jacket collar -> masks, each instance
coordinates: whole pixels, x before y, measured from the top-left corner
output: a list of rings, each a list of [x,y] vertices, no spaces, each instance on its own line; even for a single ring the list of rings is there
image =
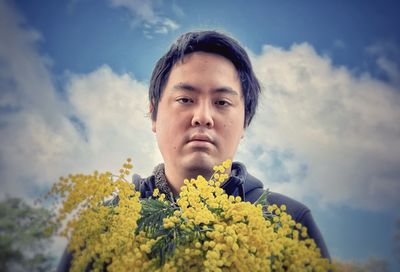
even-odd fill
[[[231,175],[221,186],[225,191],[228,195],[239,196],[241,197],[243,201],[246,201],[246,194],[254,189],[263,188],[262,182],[248,174],[247,170],[244,164],[237,162],[233,162],[232,166]],[[164,192],[168,198],[173,201],[173,196],[166,179],[163,165],[158,165],[154,170],[153,175],[147,178],[143,179],[136,175],[133,176],[133,181],[135,185],[137,190],[141,192],[142,197],[147,197],[151,196],[154,189],[157,188],[162,192]]]

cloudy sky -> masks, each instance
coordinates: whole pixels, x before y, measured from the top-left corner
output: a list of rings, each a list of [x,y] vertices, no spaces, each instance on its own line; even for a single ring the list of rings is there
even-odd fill
[[[400,6],[394,1],[273,1],[242,1],[80,0],[58,1],[0,0],[0,197],[17,196],[32,200],[47,190],[59,176],[82,171],[116,170],[127,157],[133,158],[137,172],[145,176],[150,174],[154,165],[161,161],[147,114],[147,89],[152,66],[182,32],[195,29],[214,29],[223,31],[238,39],[248,51],[263,87],[263,93],[258,113],[241,144],[236,159],[245,162],[251,173],[263,180],[266,187],[303,201],[311,208],[325,238],[332,256],[346,260],[364,260],[370,256],[378,256],[390,262],[392,271],[400,269],[395,259],[393,239],[400,201],[400,42],[398,10]]]

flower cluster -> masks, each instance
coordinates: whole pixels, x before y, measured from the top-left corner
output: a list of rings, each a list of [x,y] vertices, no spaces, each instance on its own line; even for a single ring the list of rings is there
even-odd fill
[[[263,205],[266,195],[256,205],[242,201],[240,197],[228,196],[220,186],[228,177],[225,170],[230,168],[231,161],[226,161],[221,165],[214,167],[215,172],[209,181],[200,175],[197,179],[185,180],[176,203],[166,200],[164,195],[155,190],[152,198],[140,199],[132,184],[123,180],[132,167],[129,160],[121,170],[121,174],[115,180],[110,173],[87,175],[72,175],[53,186],[53,194],[61,195],[64,199],[58,220],[64,220],[68,214],[74,214],[73,218],[68,220],[64,233],[70,240],[69,248],[73,255],[72,271],[81,271],[88,267],[94,270],[128,271],[326,271],[332,268],[328,260],[322,258],[314,241],[308,237],[306,228],[295,222],[287,212],[285,206]],[[115,197],[105,201],[113,193]]]

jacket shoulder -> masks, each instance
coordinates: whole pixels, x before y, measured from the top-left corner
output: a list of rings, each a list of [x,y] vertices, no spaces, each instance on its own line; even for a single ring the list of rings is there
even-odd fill
[[[267,200],[269,204],[275,204],[278,206],[285,205],[286,207],[286,212],[291,215],[293,219],[297,222],[300,222],[302,219],[310,210],[307,206],[302,203],[287,196],[279,193],[274,192],[270,192],[268,196],[267,195]]]
[[[257,201],[260,196],[264,193],[264,187],[262,182],[258,179],[251,175],[252,174],[247,173],[246,177],[246,181],[244,183],[245,200],[250,202],[253,203]]]
[[[290,215],[296,222],[300,223],[307,228],[309,236],[314,239],[321,252],[321,255],[326,258],[330,258],[330,256],[322,235],[319,229],[314,220],[310,210],[307,206],[302,203],[287,196],[279,193],[274,192],[270,192],[267,196],[267,202],[270,204],[276,204],[277,206],[286,205],[286,213]],[[246,180],[244,184],[245,194],[246,200],[253,203],[261,196],[264,191],[262,182],[253,176],[247,173]]]
[[[273,192],[269,192],[267,199],[269,204],[275,204],[279,206],[285,204],[287,208],[287,213],[291,215],[293,219],[299,222],[306,213],[310,211],[307,206],[285,195]],[[253,203],[261,196],[264,191],[263,184],[260,180],[250,174],[246,172],[246,180],[244,183],[244,188],[246,200]]]
[[[275,204],[278,206],[285,204],[286,206],[286,212],[291,215],[293,219],[297,222],[302,224],[305,228],[306,226],[309,237],[313,239],[320,250],[322,257],[330,259],[330,255],[322,235],[314,219],[310,210],[307,206],[302,203],[282,194],[271,192],[267,197],[267,201],[271,204]]]
[[[152,175],[146,178],[141,178],[141,176],[136,174],[134,174],[132,178],[132,181],[135,187],[135,190],[141,193],[141,198],[146,198],[152,196],[152,194],[155,188],[155,180],[154,175]]]

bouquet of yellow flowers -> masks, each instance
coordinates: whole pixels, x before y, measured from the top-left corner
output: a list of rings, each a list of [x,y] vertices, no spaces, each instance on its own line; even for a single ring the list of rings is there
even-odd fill
[[[285,206],[267,205],[267,192],[254,204],[242,201],[240,197],[228,196],[220,186],[229,177],[224,171],[231,166],[229,160],[214,168],[215,172],[209,181],[200,175],[197,179],[185,180],[178,198],[176,202],[165,199],[165,195],[155,189],[152,197],[140,200],[140,193],[135,191],[134,185],[125,179],[133,167],[129,158],[117,176],[108,172],[102,173],[95,172],[90,175],[77,174],[62,178],[52,187],[51,194],[61,197],[61,205],[57,220],[65,223],[61,234],[69,239],[69,249],[73,254],[72,271],[82,271],[86,269],[114,271],[326,271],[332,268],[329,260],[321,257],[319,250],[312,239],[308,238],[306,229],[292,219],[285,211]]]

